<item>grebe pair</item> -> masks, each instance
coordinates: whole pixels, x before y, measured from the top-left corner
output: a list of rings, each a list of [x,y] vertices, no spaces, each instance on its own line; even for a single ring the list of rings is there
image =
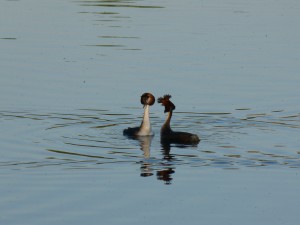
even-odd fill
[[[198,144],[200,141],[199,137],[195,134],[193,134],[186,132],[179,132],[171,130],[170,122],[172,117],[172,113],[175,109],[175,105],[170,101],[171,95],[165,95],[162,97],[158,98],[158,103],[161,103],[165,108],[164,113],[168,113],[167,117],[162,127],[160,132],[161,138],[161,142],[184,144]],[[140,136],[150,136],[154,135],[151,126],[149,116],[149,107],[155,103],[155,97],[150,93],[144,93],[141,97],[141,102],[144,106],[144,114],[142,122],[140,127],[128,128],[123,131],[123,134],[129,136],[133,137]]]

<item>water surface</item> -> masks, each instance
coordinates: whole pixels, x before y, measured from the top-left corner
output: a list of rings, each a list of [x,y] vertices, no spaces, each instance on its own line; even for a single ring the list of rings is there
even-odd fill
[[[141,1],[134,0],[96,1],[44,1],[30,0],[26,1],[1,1],[0,6],[0,127],[0,156],[1,180],[0,221],[4,224],[100,224],[151,224],[155,223],[192,224],[201,222],[205,224],[269,224],[298,224],[300,148],[299,131],[300,127],[299,88],[299,30],[298,26],[300,5],[297,1],[215,1]],[[172,129],[196,133],[202,138],[198,146],[164,145],[160,143],[159,130],[165,118],[162,107],[157,103],[151,109],[151,120],[155,136],[151,138],[129,139],[121,134],[124,128],[140,125],[143,109],[138,99],[143,92],[151,92],[157,97],[170,93],[176,106],[172,121]]]

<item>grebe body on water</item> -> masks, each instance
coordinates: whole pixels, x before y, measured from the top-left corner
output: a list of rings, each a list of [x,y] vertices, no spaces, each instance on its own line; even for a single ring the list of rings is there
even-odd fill
[[[164,112],[166,113],[167,112],[168,114],[166,119],[165,122],[161,128],[161,141],[164,142],[174,143],[183,144],[198,144],[200,141],[200,137],[199,139],[198,135],[186,132],[182,132],[174,131],[171,129],[170,122],[172,117],[172,113],[175,109],[175,105],[170,101],[171,95],[165,95],[162,97],[158,98],[158,103],[161,103],[165,108]]]
[[[155,97],[150,93],[144,93],[141,97],[141,104],[143,105],[144,109],[144,113],[142,122],[140,126],[138,127],[132,127],[134,128],[129,127],[123,131],[123,135],[134,137],[139,136],[152,136],[155,134],[152,132],[152,128],[150,123],[149,112],[150,106],[152,106],[155,102]]]

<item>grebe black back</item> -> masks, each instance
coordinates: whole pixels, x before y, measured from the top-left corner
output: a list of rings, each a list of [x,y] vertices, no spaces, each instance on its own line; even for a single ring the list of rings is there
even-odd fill
[[[161,128],[161,141],[164,142],[174,143],[183,144],[198,144],[200,141],[200,137],[199,139],[198,135],[186,132],[183,132],[173,131],[170,126],[170,122],[172,117],[172,113],[175,108],[176,108],[174,104],[170,101],[171,95],[165,95],[162,97],[158,98],[158,103],[161,103],[165,108],[164,113],[168,112],[167,118],[166,118],[165,122]]]

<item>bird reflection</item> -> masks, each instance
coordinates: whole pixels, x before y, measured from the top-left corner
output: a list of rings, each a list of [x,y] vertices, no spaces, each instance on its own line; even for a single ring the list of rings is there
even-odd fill
[[[145,153],[143,153],[145,158],[148,159],[150,156],[150,147],[152,142],[153,136],[138,136],[134,138],[134,139],[139,141],[140,147],[140,149]]]
[[[174,180],[173,174],[175,173],[175,163],[173,162],[178,162],[178,159],[176,158],[176,154],[172,154],[171,151],[173,146],[177,148],[185,148],[193,146],[191,145],[179,144],[175,144],[169,141],[164,141],[166,140],[161,139],[161,148],[162,158],[151,157],[151,144],[154,137],[152,136],[137,136],[133,137],[127,137],[129,138],[138,141],[140,148],[143,152],[144,159],[140,161],[140,177],[150,177],[156,174],[156,180],[163,181],[165,185],[171,185]]]
[[[168,169],[162,170],[157,171],[156,176],[157,174],[157,179],[160,180],[165,181],[163,182],[167,185],[173,184],[170,182],[174,179],[170,176],[174,173],[176,172],[171,168],[166,168]]]
[[[154,175],[156,170],[156,172],[157,180],[164,181],[165,185],[170,185],[173,179],[172,176],[175,172],[174,168],[168,164],[171,162],[176,159],[170,154],[170,150],[171,148],[170,144],[164,145],[162,145],[162,149],[163,157],[159,162],[156,160],[151,158],[150,152],[153,136],[138,136],[134,137],[131,137],[131,139],[137,140],[139,143],[140,149],[143,151],[144,159],[141,163],[140,172],[141,170],[140,176],[143,177],[149,177]],[[164,169],[160,170],[157,170],[156,166],[160,166],[159,167],[163,166]]]
[[[165,168],[167,169],[157,171],[157,178],[158,180],[162,180],[164,181],[166,185],[170,185],[173,179],[172,176],[175,172],[174,168],[170,167]],[[175,155],[170,154],[171,150],[171,146],[170,142],[161,142],[162,151],[163,155],[163,160],[168,162],[169,163],[176,160],[174,156]]]
[[[139,140],[140,148],[143,152],[144,157],[145,161],[142,162],[141,167],[141,174],[139,174],[143,177],[146,177],[154,175],[153,174],[153,170],[152,165],[147,159],[149,159],[150,157],[150,148],[153,137],[154,136],[139,136],[134,139]]]

